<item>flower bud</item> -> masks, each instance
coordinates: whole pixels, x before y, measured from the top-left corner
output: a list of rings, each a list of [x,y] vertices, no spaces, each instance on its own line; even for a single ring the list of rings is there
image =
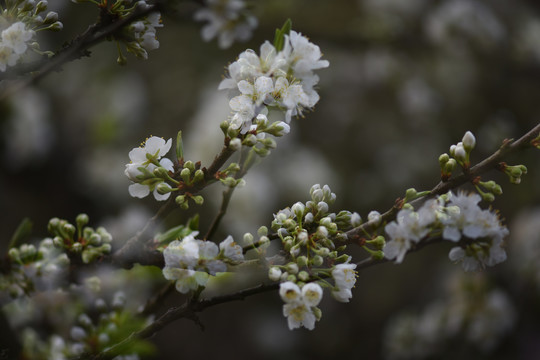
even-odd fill
[[[476,142],[476,140],[472,132],[468,131],[467,131],[462,139],[463,148],[464,148],[467,153],[470,153],[475,146]]]
[[[319,255],[317,255],[313,257],[311,261],[314,266],[321,266],[324,262],[324,258]]]
[[[305,230],[303,230],[299,232],[296,237],[297,240],[300,244],[305,245],[307,242],[309,238],[308,232]]]
[[[229,143],[229,148],[234,151],[239,151],[242,146],[242,141],[238,138],[233,138]]]
[[[300,256],[296,259],[296,262],[300,268],[301,267],[307,266],[308,262],[308,258],[305,256]]]
[[[291,274],[297,274],[299,271],[299,265],[298,267],[297,263],[291,262],[286,265],[286,270]]]
[[[282,273],[282,271],[277,267],[274,266],[269,268],[268,276],[270,280],[275,281],[279,281],[281,277]]]
[[[291,211],[296,215],[298,219],[302,219],[305,208],[304,204],[300,202],[296,202],[291,208]]]
[[[290,281],[296,283],[297,279],[295,275],[291,274],[287,276],[287,281]]]
[[[191,174],[191,170],[185,167],[181,170],[180,175],[182,179],[185,183],[189,183],[190,182]]]
[[[102,241],[101,237],[99,234],[95,233],[88,239],[90,244],[90,245],[97,246],[101,245]]]
[[[440,155],[438,161],[439,159],[439,163],[441,167],[442,168],[443,168],[445,164],[449,161],[450,158],[448,154],[446,153],[444,153]]]
[[[202,182],[204,179],[204,172],[202,170],[198,169],[197,171],[196,169],[193,179],[193,181],[196,183]]]
[[[81,213],[83,214],[79,214],[76,218],[76,222],[77,228],[82,229],[89,221],[89,217],[87,214]]]
[[[162,195],[166,194],[172,191],[172,189],[168,184],[164,182],[160,182],[157,187],[157,192]]]
[[[204,203],[204,199],[203,196],[199,195],[195,195],[197,196],[192,196],[191,198],[195,203],[196,204],[200,206],[201,205]]]
[[[58,13],[52,11],[48,13],[47,14],[44,20],[43,21],[44,24],[50,24],[58,21]]]
[[[310,278],[310,276],[308,272],[304,271],[300,271],[297,276],[299,280],[303,281],[304,282],[308,281]]]
[[[262,235],[266,236],[268,233],[268,228],[266,226],[262,226],[258,229],[257,234],[260,236],[264,236]]]
[[[375,225],[379,225],[382,220],[381,214],[377,211],[371,211],[368,215],[368,220],[369,222],[374,224]]]
[[[11,248],[10,250],[9,248],[8,254],[11,261],[20,261],[20,257],[19,250],[15,248]]]

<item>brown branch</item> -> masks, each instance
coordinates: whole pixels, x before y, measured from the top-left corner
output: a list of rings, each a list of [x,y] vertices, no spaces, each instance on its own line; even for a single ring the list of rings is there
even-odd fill
[[[532,142],[540,135],[540,123],[516,141],[509,140],[505,140],[499,149],[490,156],[485,159],[462,174],[448,180],[439,182],[430,192],[429,197],[445,194],[449,191],[459,187],[472,180],[478,176],[496,168],[503,157],[521,150],[532,147]],[[382,219],[380,223],[368,222],[346,232],[348,238],[350,243],[356,243],[360,237],[373,232],[379,228],[381,224],[383,224],[394,219],[401,207],[401,204],[398,200],[395,205],[381,215]],[[425,196],[414,201],[413,204],[426,198]]]
[[[136,20],[149,14],[160,10],[162,6],[158,1],[156,4],[150,5],[146,8],[138,7],[129,15],[111,23],[99,21],[97,23],[90,25],[84,33],[78,36],[62,49],[57,52],[53,57],[28,64],[23,64],[19,68],[15,68],[11,71],[0,75],[0,81],[15,76],[20,76],[21,72],[28,73],[33,73],[31,76],[19,81],[10,87],[0,95],[0,101],[5,99],[25,87],[37,82],[50,73],[54,71],[60,71],[63,65],[71,61],[90,56],[89,49],[97,44],[118,33],[122,28]]]

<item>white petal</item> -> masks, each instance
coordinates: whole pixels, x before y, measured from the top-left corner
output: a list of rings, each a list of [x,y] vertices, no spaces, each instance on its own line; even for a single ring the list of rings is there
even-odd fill
[[[140,198],[144,198],[145,197],[150,193],[150,189],[145,185],[134,183],[136,184],[131,184],[128,189],[130,195],[134,197]]]

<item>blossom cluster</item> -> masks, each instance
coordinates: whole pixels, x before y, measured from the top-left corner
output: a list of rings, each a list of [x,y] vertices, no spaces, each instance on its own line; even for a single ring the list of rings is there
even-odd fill
[[[148,57],[148,51],[154,50],[159,48],[159,42],[156,35],[156,28],[163,27],[161,20],[161,16],[159,12],[154,12],[140,20],[132,23],[125,29],[125,35],[133,40],[128,41],[124,41],[127,51],[138,57],[146,60]],[[148,6],[146,3],[139,1],[136,6]]]
[[[322,287],[329,288],[333,297],[339,302],[349,302],[356,279],[356,264],[350,263],[351,257],[343,252],[345,248],[344,242],[347,238],[345,231],[357,226],[362,222],[358,214],[347,211],[342,211],[337,214],[329,212],[329,205],[335,202],[336,196],[327,185],[321,186],[317,184],[310,189],[311,200],[304,204],[299,202],[288,208],[282,210],[275,214],[272,228],[278,235],[289,260],[282,265],[275,264],[269,267],[268,277],[273,281],[280,281],[280,294],[285,303],[282,311],[288,319],[289,328],[293,329],[302,326],[313,330],[315,321],[321,319],[321,311],[316,306],[322,297]],[[333,279],[333,284],[327,281],[327,277]]]
[[[193,232],[181,240],[174,240],[167,246],[163,252],[165,263],[163,270],[163,274],[166,279],[175,281],[176,289],[182,293],[187,293],[192,290],[196,290],[200,286],[206,286],[210,274],[215,276],[218,273],[227,271],[227,263],[232,265],[240,263],[244,260],[243,250],[239,245],[234,242],[233,238],[229,236],[218,245],[210,241],[206,241],[195,239],[197,232]]]
[[[65,250],[70,254],[80,254],[83,263],[87,264],[111,252],[112,235],[103,227],[98,227],[97,229],[87,226],[89,219],[88,215],[84,214],[79,214],[76,219],[76,227],[66,220],[54,218],[49,221],[48,230],[53,236],[52,241],[55,247]]]
[[[160,184],[166,184],[163,177],[168,178],[168,172],[173,172],[173,164],[171,160],[167,158],[163,158],[169,151],[172,145],[172,139],[165,140],[158,137],[152,136],[145,141],[140,147],[132,149],[129,153],[130,163],[126,165],[125,174],[134,183],[129,186],[129,192],[131,196],[141,198],[146,197],[152,190],[155,199],[160,201],[168,199],[170,192],[157,191]]]
[[[439,235],[445,240],[453,242],[459,242],[459,246],[452,248],[449,255],[451,260],[462,263],[463,268],[467,271],[473,271],[488,266],[493,266],[506,260],[506,252],[502,246],[504,238],[508,235],[508,230],[501,223],[497,213],[490,210],[480,208],[479,204],[481,197],[477,193],[467,194],[462,192],[457,195],[451,192],[443,196],[428,200],[416,211],[410,208],[400,210],[395,221],[389,223],[384,227],[389,239],[383,249],[386,258],[401,264],[405,255],[414,245],[426,239],[431,235]]]
[[[54,246],[52,239],[47,238],[39,242],[37,247],[32,244],[23,244],[18,247],[12,247],[8,253],[11,264],[11,272],[6,275],[0,275],[0,290],[14,298],[22,296],[36,290],[44,290],[52,287],[58,282],[59,278],[69,265],[70,261],[67,255]]]
[[[303,110],[311,108],[318,102],[319,96],[315,88],[320,78],[313,71],[329,66],[329,61],[321,59],[322,55],[320,48],[298,32],[291,31],[283,36],[283,44],[279,48],[267,41],[260,48],[260,55],[249,49],[241,53],[236,61],[228,65],[228,76],[219,84],[219,89],[229,89],[235,96],[231,98],[229,104],[233,114],[228,123],[230,130],[237,130],[244,135],[249,129],[254,119],[267,108],[276,108],[285,112],[285,120],[288,124],[293,116],[302,115]]]
[[[246,41],[251,37],[252,32],[258,24],[257,19],[249,13],[244,0],[205,0],[204,7],[198,10],[194,15],[195,20],[208,22],[201,30],[201,34],[204,41],[209,41],[218,36],[218,43],[220,48],[227,48],[231,46],[235,40]]]
[[[40,14],[46,11],[47,7],[47,1],[41,1],[37,4],[33,1],[27,0],[14,2],[7,2],[6,7],[0,6],[0,71],[5,72],[8,66],[13,66],[22,61],[31,50],[39,54],[47,54],[39,50],[39,45],[34,39],[37,31],[46,30],[50,30],[57,31],[63,28],[62,23],[58,21],[58,14],[55,12],[48,12],[44,19]]]
[[[49,336],[47,341],[42,340],[39,335],[30,328],[22,329],[22,341],[26,358],[39,359],[55,359],[88,358],[110,348],[116,344],[118,338],[122,338],[129,335],[135,329],[140,329],[149,323],[150,319],[146,319],[134,314],[133,310],[127,307],[126,294],[122,291],[116,291],[108,301],[101,297],[93,300],[84,311],[77,309],[75,314],[71,314],[74,318],[66,335],[55,333]],[[117,350],[114,360],[138,360],[139,356],[149,352],[152,346],[143,340],[137,340],[135,345],[127,349]]]

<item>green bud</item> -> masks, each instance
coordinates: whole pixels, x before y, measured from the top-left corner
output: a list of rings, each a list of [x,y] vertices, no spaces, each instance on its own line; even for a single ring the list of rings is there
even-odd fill
[[[63,28],[63,24],[59,21],[57,21],[48,26],[47,28],[48,30],[55,31],[61,31]]]
[[[317,307],[312,307],[311,309],[313,313],[314,314],[317,321],[321,321],[320,320],[322,317],[322,311]]]
[[[224,179],[220,179],[221,183],[228,187],[232,187],[231,188],[236,186],[236,179],[235,179],[232,177],[227,177]]]
[[[190,183],[191,173],[190,169],[186,168],[183,168],[180,173],[180,175],[182,179],[185,183]]]
[[[195,203],[196,204],[200,206],[201,205],[204,203],[204,199],[203,196],[199,195],[195,195],[197,196],[192,196],[191,198]]]
[[[441,169],[443,169],[446,163],[449,161],[450,157],[447,153],[444,153],[440,155],[438,160],[441,167]]]
[[[344,254],[340,256],[336,258],[335,257],[335,262],[338,263],[345,263],[349,261],[350,260],[350,256],[346,254]]]
[[[99,257],[100,255],[98,252],[93,249],[90,248],[83,251],[82,252],[81,256],[83,263],[88,264],[90,263]]]
[[[258,229],[257,234],[260,236],[264,236],[262,235],[266,236],[268,233],[268,228],[266,226],[262,226]]]
[[[248,134],[244,139],[245,140],[241,143],[244,145],[249,147],[253,147],[257,142],[257,138],[256,136],[252,134]]]
[[[252,244],[254,240],[254,236],[250,233],[245,233],[243,236],[243,241],[247,244]]]
[[[242,145],[242,141],[238,138],[233,138],[229,143],[229,148],[234,151],[237,151],[241,149]]]
[[[379,250],[371,253],[371,257],[376,260],[380,260],[384,259],[384,255],[383,251]]]
[[[48,2],[46,1],[40,1],[35,7],[35,14],[38,14],[46,10],[48,5]]]
[[[275,149],[277,146],[276,141],[272,138],[266,138],[262,140],[262,144],[268,149]]]
[[[194,172],[196,170],[195,165],[192,160],[191,162],[190,160],[184,163],[184,168],[186,168],[190,170],[192,172]]]
[[[99,248],[101,252],[105,254],[106,253],[110,253],[112,249],[112,248],[111,244],[107,243],[104,244]]]
[[[180,195],[175,198],[175,202],[179,205],[183,205],[181,204],[185,203],[186,199],[185,200],[185,195]]]
[[[154,169],[153,174],[155,176],[164,179],[168,179],[168,170],[162,167],[158,167]]]
[[[55,218],[50,219],[48,225],[48,230],[51,234],[55,234],[58,228],[60,223],[60,219],[55,217]]]
[[[239,133],[239,129],[236,129],[231,126],[230,127],[228,123],[227,125],[228,127],[226,131],[226,136],[227,136],[232,139],[237,137]]]
[[[76,218],[76,222],[77,228],[81,229],[89,222],[89,218],[87,214],[81,213],[83,214],[79,214]]]
[[[62,248],[63,248],[65,244],[64,245],[64,240],[60,237],[59,236],[55,236],[53,239],[53,243],[55,247]]]
[[[291,274],[287,276],[287,281],[292,281],[290,282],[296,283],[297,279],[295,275]]]
[[[63,227],[63,230],[68,238],[72,239],[75,234],[76,230],[75,226],[71,225],[73,224],[66,223]]]
[[[99,234],[95,233],[89,238],[89,244],[93,246],[100,246],[102,242],[101,236]]]
[[[83,238],[88,239],[94,234],[94,229],[90,227],[85,227],[83,230]]]
[[[324,259],[319,255],[317,255],[313,257],[311,261],[314,266],[320,266],[324,263]]]
[[[164,182],[160,182],[157,187],[157,192],[162,195],[166,194],[172,191],[172,189],[168,184]]]
[[[97,232],[101,237],[102,238],[102,242],[106,243],[110,243],[112,240],[112,235],[103,227],[98,227]]]
[[[220,123],[220,128],[225,136],[227,135],[227,132],[229,127],[229,123],[226,121],[224,121]]]
[[[76,253],[80,253],[83,249],[83,247],[81,243],[80,243],[77,242],[72,245],[71,250],[72,251]]]
[[[265,157],[270,154],[270,151],[266,148],[253,147],[253,150],[261,157]]]
[[[20,257],[19,250],[15,248],[12,248],[8,250],[8,255],[11,260],[16,262],[20,261]]]
[[[286,270],[291,274],[297,274],[299,271],[299,267],[297,263],[291,262],[286,265]]]
[[[202,182],[204,179],[204,172],[202,170],[198,169],[197,171],[196,169],[193,180],[196,183]]]
[[[444,172],[447,174],[451,174],[455,169],[457,165],[457,161],[454,159],[449,159],[447,163],[445,164],[444,168]]]
[[[300,268],[301,267],[307,266],[308,262],[308,258],[305,256],[300,256],[296,259],[296,262]]]
[[[310,277],[309,273],[305,271],[300,271],[297,276],[298,276],[298,279],[304,282],[308,281]]]
[[[46,16],[43,22],[43,24],[50,24],[58,21],[58,13],[51,11]]]
[[[489,202],[493,202],[495,199],[495,195],[489,192],[485,192],[480,194],[483,200]]]

